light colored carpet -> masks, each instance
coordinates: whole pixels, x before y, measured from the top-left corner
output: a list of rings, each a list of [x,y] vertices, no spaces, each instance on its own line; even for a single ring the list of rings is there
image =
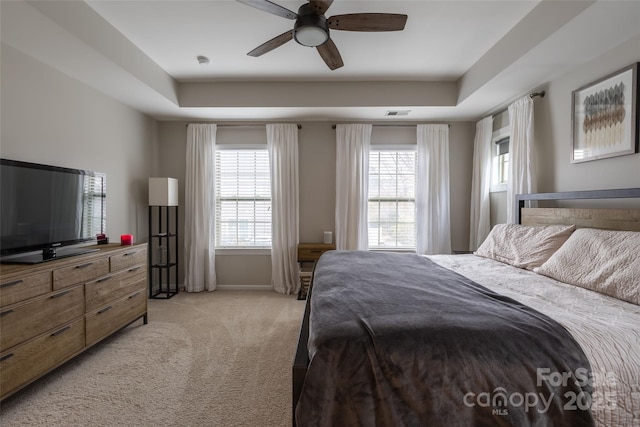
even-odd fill
[[[217,291],[212,293],[180,294],[169,300],[149,300],[149,323],[144,326],[140,320],[99,344],[69,363],[3,403],[0,412],[1,427],[18,426],[268,426],[278,427],[291,425],[291,367],[305,302],[272,292],[254,291]]]

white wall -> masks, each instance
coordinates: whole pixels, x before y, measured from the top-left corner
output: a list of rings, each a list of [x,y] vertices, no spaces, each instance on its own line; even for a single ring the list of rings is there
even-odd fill
[[[322,242],[324,231],[334,231],[335,219],[335,131],[330,122],[301,122],[302,128],[299,132],[299,154],[300,224],[299,233],[301,242]],[[474,124],[467,122],[452,123],[450,131],[451,191],[452,197],[451,208],[453,250],[465,250],[468,246],[470,188]],[[216,255],[216,270],[219,286],[253,287],[262,286],[270,288],[271,268],[269,255]],[[180,202],[184,207],[185,158],[186,140],[186,122],[163,122],[158,125],[159,157],[159,175],[179,178]],[[252,143],[266,143],[266,133],[263,126],[243,127],[229,127],[219,126],[216,140],[217,144]],[[372,134],[372,143],[416,143],[416,127],[374,127]]]
[[[107,176],[107,235],[114,241],[119,241],[120,234],[131,233],[138,242],[147,241],[147,178],[152,175],[155,152],[154,142],[156,129],[155,121],[144,115],[28,56],[2,43],[0,80],[1,88],[1,139],[0,154],[3,158],[104,172]]]

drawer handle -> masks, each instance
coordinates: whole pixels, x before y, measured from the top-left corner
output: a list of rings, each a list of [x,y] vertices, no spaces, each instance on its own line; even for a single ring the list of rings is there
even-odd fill
[[[112,279],[113,276],[107,276],[97,280],[97,283],[99,283],[107,281],[111,279]]]
[[[102,314],[110,310],[111,308],[112,310],[112,306],[109,306],[103,309],[98,311],[97,314]]]
[[[123,254],[123,256],[129,256],[134,255],[138,252],[136,251],[132,251],[134,252],[128,252]]]
[[[70,293],[71,291],[72,290],[67,290],[62,292],[61,292],[57,294],[51,296],[50,298],[52,299],[61,297],[66,295]]]
[[[8,310],[4,311],[0,313],[0,317],[2,317],[9,314],[14,312],[13,308]]]
[[[2,362],[9,359],[10,358],[14,356],[14,353],[10,353],[5,355],[0,358],[0,362]]]
[[[90,263],[87,263],[75,266],[76,269],[82,269],[90,266],[94,264],[92,262],[88,262]]]
[[[138,296],[139,294],[140,296],[140,292],[137,292],[133,294],[128,297],[129,301],[130,300]]]
[[[320,253],[323,251],[321,250],[310,250],[311,253]]]
[[[24,281],[20,279],[10,282],[4,283],[0,285],[0,288],[3,288],[13,286],[19,284],[23,282]]]
[[[61,329],[52,333],[50,336],[53,337],[63,333],[68,330],[71,329],[71,326],[67,325]]]
[[[128,272],[134,272],[140,269],[142,267],[136,267],[129,269]]]

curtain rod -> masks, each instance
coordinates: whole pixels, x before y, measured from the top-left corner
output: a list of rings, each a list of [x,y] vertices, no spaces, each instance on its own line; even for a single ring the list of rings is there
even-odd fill
[[[246,124],[239,123],[235,124],[217,124],[217,126],[220,127],[257,127],[266,126],[266,124]],[[188,126],[190,124],[216,124],[216,123],[205,122],[203,123],[190,123],[184,126]],[[302,125],[300,124],[296,124],[296,125],[298,129],[302,129]]]
[[[539,92],[533,92],[528,95],[532,100],[535,97],[540,96],[541,98],[545,97],[547,91],[543,90]],[[508,110],[508,106],[507,108],[500,110],[497,112],[492,114],[491,116],[494,117],[497,115],[507,111]]]
[[[372,126],[377,127],[414,127],[418,125],[416,124],[392,124],[388,123],[390,124],[372,124]],[[331,129],[336,129],[337,124],[333,124]],[[446,125],[450,128],[451,127],[451,123]]]

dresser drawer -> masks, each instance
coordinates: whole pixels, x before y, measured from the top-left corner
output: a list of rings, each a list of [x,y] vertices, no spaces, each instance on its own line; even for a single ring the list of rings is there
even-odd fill
[[[0,351],[3,351],[44,332],[82,316],[84,312],[84,290],[82,285],[33,298],[27,302],[4,307],[0,311]]]
[[[0,307],[16,303],[33,297],[51,292],[51,271],[45,271],[40,273],[29,275],[23,277],[5,280],[0,283]]]
[[[298,246],[298,262],[310,262],[317,261],[324,252],[335,249],[335,245],[331,244],[311,243],[300,243]]]
[[[69,286],[82,283],[96,279],[109,273],[109,263],[107,257],[99,259],[96,259],[79,263],[68,267],[53,270],[53,290],[57,290]]]
[[[138,264],[142,264],[147,262],[147,252],[145,247],[139,247],[135,248],[131,248],[130,250],[117,254],[110,257],[110,271],[115,272],[124,269],[129,268]]]
[[[132,293],[136,290],[141,288],[145,288],[147,279],[146,266],[141,264],[116,273],[111,274],[85,284],[86,310],[88,312],[95,310],[113,300],[119,299]]]
[[[86,314],[86,345],[89,346],[99,341],[99,340],[121,328],[129,322],[132,321],[146,313],[147,309],[146,288],[143,287],[124,298],[112,302],[105,306],[95,311]]]
[[[75,321],[50,332],[41,335],[0,355],[0,389],[2,393],[1,399],[15,389],[33,380],[63,362],[68,358],[84,348],[84,318]]]

